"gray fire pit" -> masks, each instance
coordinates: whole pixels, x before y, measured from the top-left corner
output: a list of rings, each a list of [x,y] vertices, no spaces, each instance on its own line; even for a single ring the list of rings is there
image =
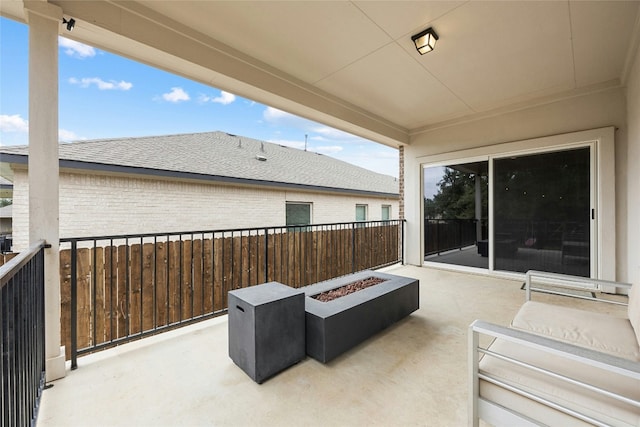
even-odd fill
[[[320,362],[325,363],[329,361],[406,316],[419,308],[419,280],[367,270],[339,278],[303,287],[305,293],[306,327],[306,353]],[[386,279],[386,281],[327,302],[318,301],[311,296],[370,277]]]

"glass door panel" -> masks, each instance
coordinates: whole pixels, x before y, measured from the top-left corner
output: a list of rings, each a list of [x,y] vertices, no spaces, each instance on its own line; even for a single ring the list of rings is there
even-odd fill
[[[497,159],[493,159],[493,244],[494,270],[523,272],[531,269],[589,277],[591,265],[591,163],[590,147],[578,149]]]
[[[488,161],[477,162],[425,167],[424,172],[424,233],[425,261],[488,269]]]

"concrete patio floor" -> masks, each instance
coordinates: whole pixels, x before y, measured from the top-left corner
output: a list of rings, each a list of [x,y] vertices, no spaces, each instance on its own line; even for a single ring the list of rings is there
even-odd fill
[[[77,371],[69,371],[66,378],[53,382],[54,387],[44,391],[37,426],[186,426],[209,425],[236,426],[411,426],[467,426],[467,325],[479,318],[507,326],[524,299],[523,282],[409,266],[399,266],[385,271],[420,279],[420,310],[324,366],[309,357],[260,385],[254,382],[228,358],[227,316],[224,316],[92,355],[79,358]],[[537,300],[553,299],[563,304],[581,307],[592,303],[546,295],[535,295]],[[623,312],[621,308],[600,303],[607,310]]]

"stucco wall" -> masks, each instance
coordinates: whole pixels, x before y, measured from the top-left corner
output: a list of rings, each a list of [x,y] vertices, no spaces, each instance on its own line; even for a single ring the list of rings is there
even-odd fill
[[[628,148],[626,155],[627,199],[627,216],[628,220],[627,249],[626,255],[628,270],[628,274],[623,280],[640,285],[640,229],[639,225],[640,219],[640,44],[635,55],[635,62],[630,71],[627,86],[626,98],[627,102]]]
[[[408,254],[407,258],[411,264],[421,264],[420,241],[421,166],[418,159],[438,154],[489,146],[499,144],[610,126],[616,126],[615,138],[616,220],[616,250],[617,254],[616,277],[623,280],[627,277],[627,258],[628,250],[626,240],[620,237],[627,235],[627,129],[626,125],[627,115],[624,88],[613,88],[589,94],[570,98],[560,101],[478,119],[445,127],[429,130],[413,136],[411,144],[405,148],[405,214],[407,221]]]
[[[392,205],[392,218],[398,218],[398,200],[344,195],[238,187],[122,176],[72,173],[63,170],[60,175],[60,238],[124,234],[205,230],[285,225],[285,206],[287,201],[312,202],[312,223],[346,222],[355,221],[355,204],[368,204],[369,220],[381,219],[382,204]],[[14,250],[20,251],[28,244],[28,178],[26,169],[15,169],[14,174],[14,194],[13,217]]]

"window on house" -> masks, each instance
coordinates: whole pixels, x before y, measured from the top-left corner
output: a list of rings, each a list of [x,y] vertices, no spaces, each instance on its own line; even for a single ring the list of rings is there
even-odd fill
[[[357,206],[356,204],[356,221],[366,221],[367,219],[367,205],[362,205],[358,204]]]
[[[389,205],[382,205],[381,218],[381,220],[386,221],[390,220],[391,218],[391,206]]]
[[[286,226],[294,226],[311,225],[311,203],[292,203],[286,202]]]

